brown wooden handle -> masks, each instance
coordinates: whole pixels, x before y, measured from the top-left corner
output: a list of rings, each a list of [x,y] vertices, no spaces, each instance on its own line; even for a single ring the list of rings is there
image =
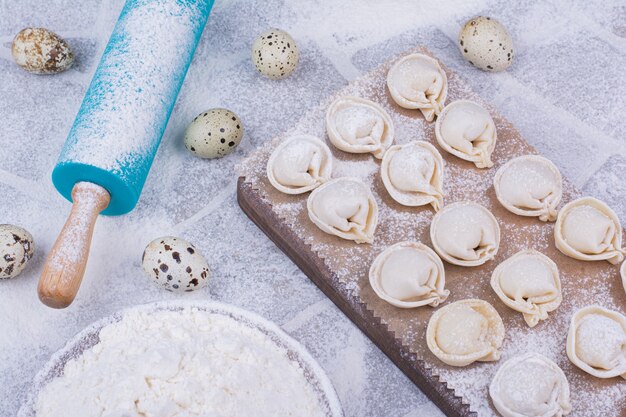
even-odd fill
[[[69,216],[64,226],[56,240],[45,262],[38,286],[38,294],[41,301],[49,307],[58,308],[64,308],[70,305],[78,292],[86,267],[94,226],[99,213],[107,207],[110,201],[110,195],[105,189],[95,184],[86,182],[79,182],[74,185],[72,192],[73,205]]]

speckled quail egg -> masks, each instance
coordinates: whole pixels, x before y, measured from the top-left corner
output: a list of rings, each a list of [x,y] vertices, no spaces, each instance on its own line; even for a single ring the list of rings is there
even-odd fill
[[[254,42],[252,49],[252,60],[260,73],[272,79],[280,79],[289,76],[295,69],[299,60],[299,50],[293,38],[286,32],[276,28],[272,28],[259,35]]]
[[[142,259],[142,266],[144,270],[156,284],[169,291],[182,293],[196,290],[206,286],[210,276],[210,271],[206,260],[191,243],[177,237],[166,236],[153,240],[144,251]]]
[[[202,113],[195,117],[188,127],[185,133],[184,142],[187,149],[193,154],[202,158],[219,158],[231,153],[241,142],[244,132],[243,124],[237,115],[229,110],[221,108],[213,108]]]
[[[6,224],[0,224],[0,279],[4,279],[13,278],[19,275],[23,270],[30,259],[32,258],[34,250],[34,241],[32,236],[29,232],[22,228],[17,226]]]
[[[459,47],[464,58],[473,65],[485,71],[497,72],[505,70],[511,65],[514,53],[512,39],[504,26],[496,20],[489,17],[479,16],[471,19],[464,25],[459,34]]]
[[[12,54],[15,61],[19,66],[29,72],[39,74],[49,74],[61,72],[70,68],[74,61],[74,56],[72,51],[66,41],[54,33],[44,28],[26,28],[19,32],[14,39],[12,45]]]

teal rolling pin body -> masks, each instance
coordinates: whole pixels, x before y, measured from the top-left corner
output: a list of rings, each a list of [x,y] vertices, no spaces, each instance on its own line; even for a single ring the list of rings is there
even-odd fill
[[[89,87],[52,174],[53,183],[59,192],[70,201],[72,189],[77,182],[90,182],[105,188],[112,199],[102,214],[119,215],[131,211],[136,205],[176,99],[213,4],[213,0],[127,0]]]

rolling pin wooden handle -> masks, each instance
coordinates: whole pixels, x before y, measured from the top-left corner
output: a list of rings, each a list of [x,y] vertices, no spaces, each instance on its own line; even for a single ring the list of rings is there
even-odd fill
[[[75,184],[72,190],[72,197],[73,205],[69,216],[64,226],[56,240],[45,262],[38,286],[38,294],[41,301],[48,306],[54,308],[64,308],[70,305],[76,296],[82,280],[87,263],[94,226],[99,213],[107,207],[110,201],[110,195],[107,190],[95,184],[86,182],[80,182]]]

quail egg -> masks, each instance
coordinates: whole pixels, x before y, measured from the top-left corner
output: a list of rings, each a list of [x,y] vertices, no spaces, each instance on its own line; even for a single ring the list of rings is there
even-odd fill
[[[219,158],[231,153],[240,143],[244,133],[244,129],[241,121],[237,115],[229,110],[221,108],[213,108],[202,113],[195,117],[186,130],[184,140],[185,146],[191,153],[202,158]]]
[[[471,19],[464,25],[459,34],[459,47],[464,58],[473,65],[485,71],[496,72],[502,71],[508,68],[512,63],[514,52],[512,39],[504,26],[496,20],[489,17],[479,16]]]
[[[210,275],[209,267],[205,259],[191,243],[177,237],[166,236],[153,240],[144,251],[142,259],[142,266],[144,270],[156,284],[171,292],[190,292],[206,286]]]
[[[6,224],[0,224],[0,279],[14,278],[21,273],[30,259],[32,258],[34,250],[34,243],[32,235],[24,229],[17,226]]]
[[[26,28],[19,32],[15,37],[12,44],[12,54],[15,61],[19,66],[29,72],[39,74],[49,74],[61,72],[70,68],[74,61],[74,55],[67,42],[54,33],[44,28]]]
[[[299,60],[299,50],[293,38],[286,32],[276,28],[272,28],[259,35],[254,42],[252,49],[252,60],[255,66],[260,73],[272,79],[280,79],[289,76],[295,69]]]

